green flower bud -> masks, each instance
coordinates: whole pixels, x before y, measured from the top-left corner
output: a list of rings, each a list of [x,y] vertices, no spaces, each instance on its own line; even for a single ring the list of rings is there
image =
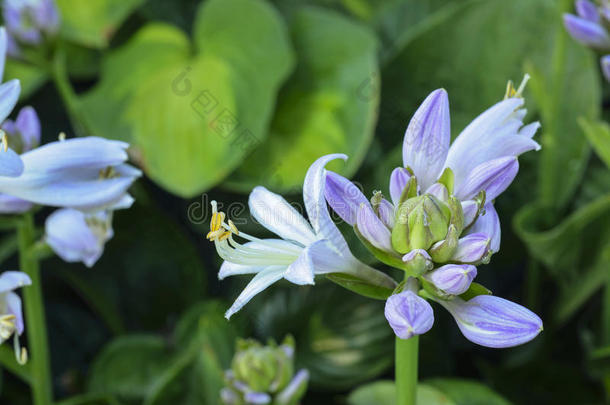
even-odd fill
[[[293,360],[294,354],[294,339],[288,335],[279,347],[274,341],[269,341],[266,347],[254,340],[238,340],[237,349],[232,363],[232,367],[225,375],[225,386],[220,394],[222,403],[226,405],[236,405],[245,404],[252,400],[272,400],[272,403],[296,405],[304,393],[307,385],[308,375],[306,371],[302,370],[295,376]]]
[[[395,226],[392,231],[392,244],[394,249],[400,253],[404,254],[414,249],[422,249],[426,250],[432,246],[435,242],[445,239],[452,216],[452,210],[444,203],[434,196],[429,194],[424,195],[411,198],[400,204],[396,212]]]

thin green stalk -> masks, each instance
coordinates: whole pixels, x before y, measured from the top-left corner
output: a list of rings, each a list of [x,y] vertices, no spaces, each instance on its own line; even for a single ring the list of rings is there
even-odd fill
[[[68,112],[71,123],[74,130],[79,136],[87,135],[87,129],[83,120],[78,97],[75,92],[69,80],[66,63],[66,56],[64,51],[58,47],[53,58],[51,72],[54,83]]]
[[[603,295],[602,318],[602,345],[610,345],[610,276],[607,276],[606,283],[604,287]]]
[[[395,381],[397,393],[396,405],[416,405],[416,397],[418,374],[418,349],[419,337],[415,336],[406,340],[396,337],[395,370]]]
[[[49,352],[47,342],[47,335],[40,270],[38,259],[29,252],[35,241],[35,229],[32,213],[23,214],[21,223],[17,226],[17,232],[19,251],[20,270],[28,274],[32,281],[32,285],[23,289],[26,325],[32,382],[31,387],[34,405],[51,405],[53,402],[52,383]]]

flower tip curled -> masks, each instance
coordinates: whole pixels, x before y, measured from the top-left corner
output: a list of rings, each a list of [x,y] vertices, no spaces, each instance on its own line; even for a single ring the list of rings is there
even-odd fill
[[[385,316],[396,335],[402,339],[408,339],[414,336],[423,334],[430,330],[434,322],[434,316],[432,308],[426,300],[420,297],[414,292],[409,289],[398,294],[395,294],[388,298],[385,307]]]
[[[479,295],[468,301],[464,301],[458,298],[450,301],[437,301],[442,305],[446,307],[455,319],[461,331],[468,340],[483,346],[493,348],[507,348],[527,343],[536,337],[543,329],[543,322],[535,313],[520,305],[502,298],[490,295]]]

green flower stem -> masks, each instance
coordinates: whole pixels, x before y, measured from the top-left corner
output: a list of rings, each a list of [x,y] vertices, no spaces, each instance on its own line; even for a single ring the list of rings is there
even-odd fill
[[[20,270],[28,274],[32,280],[32,285],[23,289],[26,328],[30,361],[32,383],[31,387],[34,405],[49,405],[53,403],[52,383],[49,352],[47,342],[47,334],[40,271],[38,259],[30,253],[30,249],[35,243],[35,231],[32,213],[25,213],[17,229]]]
[[[397,396],[396,405],[416,405],[416,397],[418,374],[418,349],[419,337],[415,336],[406,340],[396,337],[395,368],[395,380]]]
[[[66,63],[66,56],[64,51],[59,46],[53,58],[51,66],[51,74],[55,85],[60,95],[68,113],[72,127],[78,136],[84,136],[88,134],[85,122],[82,117],[79,100],[70,82],[68,75]]]

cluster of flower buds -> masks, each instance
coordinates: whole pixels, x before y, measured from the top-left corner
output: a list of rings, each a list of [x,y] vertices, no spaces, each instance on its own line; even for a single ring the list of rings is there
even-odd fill
[[[232,363],[232,368],[225,373],[226,387],[221,390],[221,400],[224,405],[251,405],[258,404],[281,405],[297,405],[306,392],[309,376],[307,370],[301,370],[294,374],[294,339],[288,335],[280,346],[271,340],[265,347],[255,340],[239,340],[237,344],[237,350]]]
[[[576,15],[564,13],[564,25],[571,36],[577,41],[599,52],[605,53],[610,52],[610,2],[607,0],[602,0],[597,4],[589,0],[576,0],[575,5]],[[610,81],[610,56],[608,54],[600,58],[601,67],[606,80]]]
[[[2,5],[4,22],[9,35],[8,49],[8,54],[13,57],[18,57],[21,55],[23,46],[37,46],[52,39],[58,32],[60,24],[60,15],[55,0],[4,0]]]
[[[525,113],[521,94],[528,77],[517,90],[509,83],[504,100],[491,107],[467,126],[451,145],[448,94],[442,89],[432,92],[415,113],[406,131],[403,147],[403,167],[394,168],[389,181],[390,200],[386,200],[381,192],[375,191],[370,202],[352,182],[336,173],[327,170],[325,193],[328,203],[341,218],[354,227],[354,231],[366,247],[383,263],[405,271],[405,281],[396,288],[386,304],[385,315],[397,336],[404,339],[427,332],[432,326],[434,319],[429,300],[437,302],[451,313],[465,336],[473,342],[490,347],[505,347],[527,342],[542,330],[542,322],[534,313],[518,305],[494,296],[482,286],[473,282],[477,274],[477,265],[487,263],[500,246],[500,223],[493,202],[512,182],[518,171],[518,155],[541,148],[532,138],[539,126],[537,122],[527,125],[522,124]]]

